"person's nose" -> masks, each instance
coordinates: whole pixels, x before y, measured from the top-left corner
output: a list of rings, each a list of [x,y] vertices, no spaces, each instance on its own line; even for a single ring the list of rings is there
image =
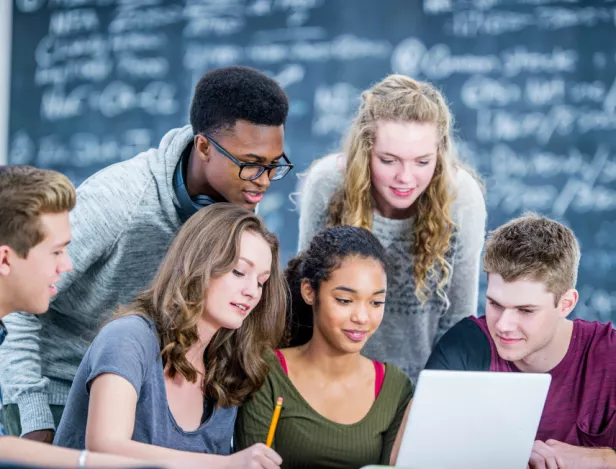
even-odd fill
[[[367,306],[363,304],[358,304],[354,310],[352,315],[351,320],[356,323],[362,325],[367,323],[369,319],[369,314]]]
[[[408,188],[413,188],[416,184],[416,180],[413,168],[408,164],[401,164],[398,171],[396,174],[396,181]]]
[[[264,191],[268,189],[271,183],[269,176],[267,168],[260,176],[252,181],[254,183],[262,190]]]
[[[495,327],[499,333],[506,333],[515,331],[517,327],[517,312],[512,309],[504,309],[495,324]]]
[[[72,262],[68,254],[69,253],[64,253],[62,259],[62,260],[58,266],[57,272],[60,274],[67,272],[71,272],[73,268]]]
[[[259,284],[257,280],[248,276],[247,276],[242,292],[243,295],[251,299],[257,298],[259,294]]]

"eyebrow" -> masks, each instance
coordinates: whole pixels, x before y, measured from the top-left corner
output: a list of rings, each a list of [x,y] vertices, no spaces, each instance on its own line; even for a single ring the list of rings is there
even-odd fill
[[[53,246],[53,249],[62,248],[68,246],[70,244],[71,240],[67,240],[67,241],[59,243]]]
[[[254,263],[250,260],[244,257],[240,257],[239,260],[242,260],[247,263],[250,267],[254,268],[255,267]],[[267,271],[265,271],[258,275],[268,275],[271,273],[268,269]]]
[[[250,153],[243,156],[246,158],[253,158],[257,160],[257,162],[262,163],[267,161],[267,158],[266,158],[262,156]],[[272,159],[273,162],[279,160],[283,157],[284,153]]]
[[[535,309],[539,306],[530,304],[525,304],[527,305],[517,305],[513,306],[514,308],[519,309]],[[490,301],[497,304],[497,305],[501,306],[503,305],[496,300],[487,295],[486,294],[486,298]]]
[[[254,263],[250,260],[244,257],[240,257],[239,259],[244,261],[252,267],[254,267]]]
[[[401,157],[395,154],[388,152],[376,151],[376,153],[381,155],[388,156],[399,159],[401,159]],[[430,153],[426,154],[414,157],[411,159],[421,159],[430,157],[434,155],[434,153]]]
[[[338,290],[351,293],[357,293],[357,291],[351,288],[344,286],[341,285],[336,287],[332,290]],[[376,291],[372,294],[374,295],[379,294],[383,294],[387,291],[384,289],[382,289],[380,290]]]

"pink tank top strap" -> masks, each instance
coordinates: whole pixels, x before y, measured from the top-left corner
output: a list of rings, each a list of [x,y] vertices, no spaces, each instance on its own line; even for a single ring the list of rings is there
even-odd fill
[[[375,400],[379,394],[383,384],[385,373],[385,367],[383,363],[374,360],[373,362],[375,369],[376,374],[375,385]]]
[[[288,374],[288,370],[285,358],[281,351],[279,350],[275,350],[275,352],[285,373],[287,376]]]
[[[385,367],[383,363],[374,360],[373,362],[375,370],[376,375],[375,380],[375,399],[377,398],[381,390],[383,384],[385,373]],[[288,370],[285,357],[280,350],[275,350],[275,353],[286,375],[288,375]]]

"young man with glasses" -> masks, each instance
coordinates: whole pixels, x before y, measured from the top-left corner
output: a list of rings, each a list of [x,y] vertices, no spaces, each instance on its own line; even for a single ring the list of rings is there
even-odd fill
[[[52,300],[47,314],[37,317],[20,314],[12,315],[5,321],[9,334],[0,352],[0,378],[5,406],[5,428],[10,433],[51,443],[77,368],[87,348],[100,326],[118,304],[129,302],[153,277],[160,261],[177,230],[197,210],[212,203],[226,201],[254,210],[272,181],[285,176],[292,167],[283,150],[284,126],[288,112],[288,101],[284,92],[276,82],[258,71],[244,67],[230,67],[208,71],[196,86],[190,110],[190,126],[172,130],[163,137],[159,146],[126,161],[101,170],[82,184],[77,191],[77,204],[71,215],[73,238],[69,251],[75,266],[57,285],[57,296]]]

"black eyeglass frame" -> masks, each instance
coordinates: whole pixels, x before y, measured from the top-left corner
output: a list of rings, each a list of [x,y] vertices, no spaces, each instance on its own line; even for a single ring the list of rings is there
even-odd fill
[[[287,164],[268,165],[257,163],[248,163],[242,162],[237,159],[210,137],[202,133],[200,134],[204,137],[215,147],[217,151],[230,160],[239,167],[239,175],[240,179],[248,181],[257,180],[267,169],[268,173],[268,178],[272,181],[282,180],[294,167],[284,152],[281,156]],[[246,167],[258,168],[258,172],[254,177],[248,178],[242,177],[242,170]],[[274,178],[271,177],[271,171],[280,169],[283,168],[288,168],[288,170],[279,177],[274,176]]]
[[[4,341],[5,339],[8,334],[8,331],[3,322],[0,319],[0,346]]]

